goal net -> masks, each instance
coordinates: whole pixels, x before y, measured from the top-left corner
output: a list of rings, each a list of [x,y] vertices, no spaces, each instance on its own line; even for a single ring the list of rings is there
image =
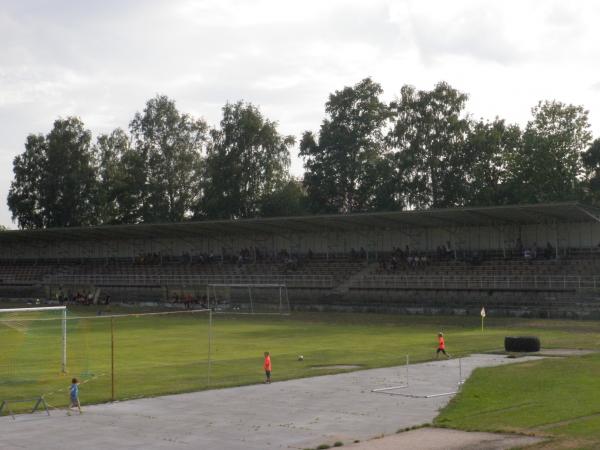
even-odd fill
[[[208,284],[206,296],[208,308],[217,312],[227,312],[251,314],[290,314],[290,306],[287,288],[285,284],[228,284]]]
[[[66,306],[58,306],[54,307],[40,307],[0,309],[0,341],[4,349],[0,353],[0,367],[7,374],[18,371],[27,359],[25,353],[30,353],[35,349],[43,350],[46,358],[55,371],[65,373],[67,368],[67,311]],[[32,366],[26,370],[34,371]],[[13,343],[19,345],[9,345]]]
[[[66,314],[66,310],[0,311],[0,401],[26,399],[43,396],[50,407],[62,407],[68,403],[68,390],[71,378],[77,378],[81,384],[82,399],[86,403],[128,399],[205,389],[217,381],[218,373],[211,376],[211,313],[208,309],[164,312],[114,313],[79,307]]]

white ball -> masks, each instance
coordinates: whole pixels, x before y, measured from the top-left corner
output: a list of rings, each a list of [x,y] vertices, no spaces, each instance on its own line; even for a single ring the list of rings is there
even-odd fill
[[[304,359],[303,355],[299,355],[298,357],[298,361],[303,361]]]

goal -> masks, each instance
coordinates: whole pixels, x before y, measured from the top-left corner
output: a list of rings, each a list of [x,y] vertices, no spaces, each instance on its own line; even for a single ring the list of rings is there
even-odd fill
[[[60,368],[62,373],[66,373],[67,369],[67,310],[66,306],[55,306],[53,307],[34,307],[20,308],[0,309],[0,336],[11,333],[20,336],[17,340],[27,343],[34,341],[38,341],[44,344],[50,353],[56,354],[60,360]],[[6,343],[11,341],[10,336],[4,336],[3,342]]]
[[[290,304],[286,285],[277,283],[267,284],[237,283],[230,284],[226,283],[207,284],[207,291],[206,295],[208,308],[216,312],[227,312],[245,314],[281,314],[285,315],[290,314]]]
[[[227,362],[217,361],[213,371],[212,344],[212,311],[204,309],[153,311],[143,310],[121,311],[70,309],[67,317],[65,308],[26,308],[0,311],[0,404],[4,403],[4,411],[23,412],[35,399],[44,398],[49,408],[66,406],[70,378],[77,378],[93,401],[120,400],[173,393],[175,388],[180,391],[201,390],[224,382],[223,373],[229,373]]]

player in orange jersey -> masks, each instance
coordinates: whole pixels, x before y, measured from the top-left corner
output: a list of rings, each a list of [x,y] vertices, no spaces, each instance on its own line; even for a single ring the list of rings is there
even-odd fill
[[[269,352],[264,352],[264,362],[263,367],[265,371],[266,377],[265,384],[270,384],[271,382],[271,375],[272,367],[271,360]]]
[[[438,334],[438,347],[436,351],[436,359],[440,357],[439,356],[440,352],[444,354],[447,358],[450,358],[450,355],[446,352],[445,347],[445,342],[442,331],[441,333],[440,331]]]

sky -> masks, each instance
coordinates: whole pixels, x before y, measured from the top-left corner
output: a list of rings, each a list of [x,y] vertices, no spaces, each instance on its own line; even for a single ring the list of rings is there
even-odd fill
[[[299,137],[305,130],[318,131],[329,94],[370,76],[384,87],[384,100],[392,100],[406,83],[427,90],[441,80],[470,95],[466,110],[476,119],[500,117],[525,126],[532,108],[539,100],[557,100],[586,107],[595,137],[600,135],[600,1],[505,0],[501,2],[416,0],[149,0],[0,0],[0,224],[16,229],[6,204],[14,157],[23,152],[27,134],[48,133],[57,117],[79,116],[94,135],[128,127],[131,118],[156,94],[165,94],[176,101],[178,109],[217,126],[224,103],[242,100],[257,104],[267,118],[277,121],[281,132]],[[304,169],[294,149],[291,172],[299,176]]]

